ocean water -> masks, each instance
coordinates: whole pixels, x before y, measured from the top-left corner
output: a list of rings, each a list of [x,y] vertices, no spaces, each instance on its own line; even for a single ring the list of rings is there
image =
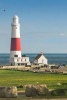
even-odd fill
[[[67,65],[67,54],[44,54],[47,59],[48,59],[48,63],[51,64],[63,64]],[[3,64],[4,65],[5,64],[9,64],[9,62],[10,54],[0,54],[0,65]],[[30,61],[33,62],[35,57],[36,57],[37,54],[31,53],[27,53],[24,55],[26,55],[30,57]]]

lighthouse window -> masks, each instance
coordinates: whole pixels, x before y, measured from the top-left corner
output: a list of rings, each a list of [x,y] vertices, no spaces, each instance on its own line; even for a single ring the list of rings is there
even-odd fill
[[[18,55],[14,55],[14,57],[18,57]]]

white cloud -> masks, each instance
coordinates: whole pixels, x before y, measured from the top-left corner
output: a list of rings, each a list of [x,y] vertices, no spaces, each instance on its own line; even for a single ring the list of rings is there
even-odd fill
[[[63,32],[62,34],[61,32],[60,36],[64,36]]]

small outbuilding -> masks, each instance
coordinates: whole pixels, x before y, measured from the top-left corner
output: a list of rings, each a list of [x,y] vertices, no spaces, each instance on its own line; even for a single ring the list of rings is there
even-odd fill
[[[48,64],[48,60],[47,59],[43,54],[44,53],[41,53],[37,55],[34,60],[34,64],[39,65],[47,65]]]

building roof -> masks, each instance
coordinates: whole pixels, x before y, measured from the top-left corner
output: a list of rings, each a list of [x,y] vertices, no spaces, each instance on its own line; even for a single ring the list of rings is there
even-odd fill
[[[35,57],[35,60],[37,60],[44,54],[41,53],[39,54]]]

